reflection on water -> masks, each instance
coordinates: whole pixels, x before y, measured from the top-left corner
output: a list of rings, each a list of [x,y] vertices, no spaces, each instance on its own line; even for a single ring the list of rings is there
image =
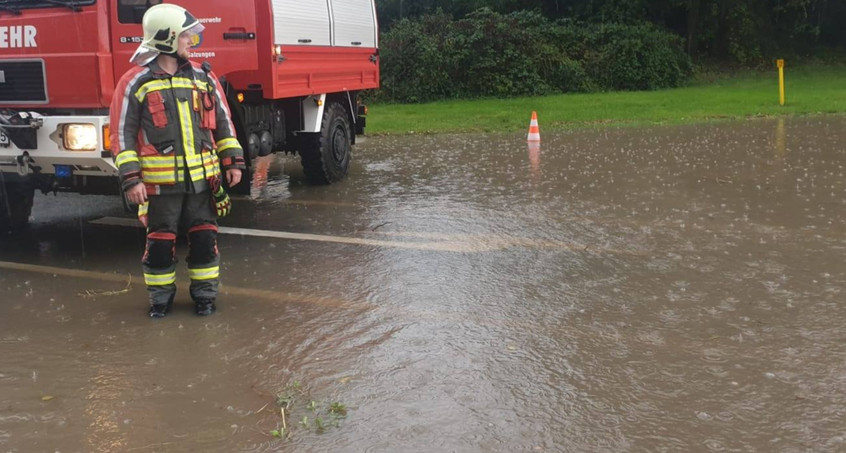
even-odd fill
[[[285,199],[291,196],[288,186],[290,178],[281,171],[282,161],[282,157],[274,155],[270,155],[256,158],[252,178],[252,183],[250,189],[250,198],[254,200],[260,199],[264,200]]]
[[[541,166],[541,155],[540,142],[527,142],[528,153],[528,157],[530,165],[532,180],[533,182],[537,182],[540,178]]]
[[[846,407],[846,310],[841,302],[846,281],[844,267],[844,117],[822,117],[544,134],[543,154],[520,134],[372,137],[357,147],[349,178],[336,185],[309,188],[285,158],[269,156],[258,162],[250,199],[237,199],[229,226],[285,231],[351,239],[322,242],[221,235],[223,284],[219,314],[203,320],[192,316],[186,294],[179,296],[172,316],[154,324],[143,317],[144,290],[136,284],[128,294],[85,301],[75,294],[108,283],[0,267],[2,330],[0,334],[0,451],[459,451],[842,451],[846,446],[842,421]],[[30,249],[39,250],[38,264],[114,273],[137,272],[137,246],[128,232],[115,227],[85,226],[86,255],[64,237],[78,237],[78,228],[36,229]],[[282,440],[269,434],[283,425],[276,398],[294,383],[301,389],[284,420],[292,437]],[[332,401],[346,405],[348,416],[325,430],[315,429],[315,420]],[[0,249],[0,260],[27,261],[26,245]],[[439,245],[429,248],[386,246],[392,241]]]
[[[88,393],[85,397],[86,402],[85,415],[88,424],[85,437],[87,446],[85,450],[93,452],[109,452],[126,450],[127,444],[120,432],[120,422],[117,418],[116,409],[120,403],[120,393],[118,389],[125,386],[143,388],[147,386],[127,382],[129,376],[121,375],[114,373],[115,366],[111,364],[96,364]]]
[[[776,119],[775,142],[775,149],[777,158],[782,158],[788,153],[787,146],[787,137],[785,123],[785,118],[780,117]]]

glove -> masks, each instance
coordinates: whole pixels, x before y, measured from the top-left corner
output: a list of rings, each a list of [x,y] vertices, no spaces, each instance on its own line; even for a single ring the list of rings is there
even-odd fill
[[[222,186],[213,194],[213,196],[218,217],[223,217],[229,214],[231,209],[231,204],[229,196],[224,190]]]
[[[212,178],[209,182],[218,218],[219,217],[223,217],[229,214],[231,210],[231,203],[228,195],[223,188],[220,178]]]
[[[149,201],[146,201],[138,206],[138,218],[145,228],[148,226],[148,219]]]

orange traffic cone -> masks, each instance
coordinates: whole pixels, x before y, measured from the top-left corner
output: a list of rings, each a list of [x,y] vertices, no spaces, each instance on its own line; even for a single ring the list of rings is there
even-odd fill
[[[537,115],[533,110],[528,133],[527,141],[532,142],[539,142],[540,140],[539,128],[538,124]]]

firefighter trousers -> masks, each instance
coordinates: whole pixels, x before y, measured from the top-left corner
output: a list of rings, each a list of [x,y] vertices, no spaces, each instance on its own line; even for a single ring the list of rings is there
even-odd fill
[[[183,231],[187,234],[189,252],[187,258],[188,273],[191,280],[190,289],[191,298],[196,302],[213,300],[217,297],[219,282],[219,255],[217,245],[217,217],[209,191],[197,194],[192,193],[156,195],[150,196],[147,217],[148,226],[145,251],[142,261],[142,266],[147,287],[150,303],[155,305],[172,303],[176,290],[176,265],[175,246],[178,232]]]

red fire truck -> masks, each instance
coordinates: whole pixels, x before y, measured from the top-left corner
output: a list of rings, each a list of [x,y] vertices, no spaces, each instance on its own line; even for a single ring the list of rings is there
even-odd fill
[[[248,162],[274,152],[298,153],[307,179],[322,185],[340,180],[347,174],[352,146],[365,127],[365,109],[358,101],[359,91],[379,87],[378,33],[374,0],[179,0],[205,27],[192,50],[192,60],[209,62],[224,86],[238,134]],[[147,9],[163,0],[0,0],[0,228],[25,226],[30,216],[35,190],[120,195],[116,167],[108,150],[108,109],[116,82],[131,65],[129,58],[142,39],[141,19]]]

